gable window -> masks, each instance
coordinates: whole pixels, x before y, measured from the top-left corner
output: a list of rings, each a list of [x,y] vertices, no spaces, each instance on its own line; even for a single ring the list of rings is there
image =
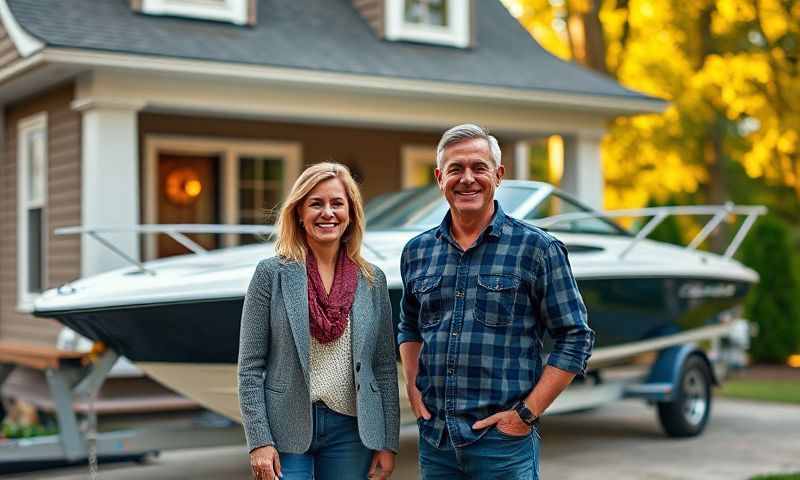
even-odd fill
[[[390,40],[406,40],[460,47],[467,47],[470,42],[470,34],[469,30],[472,0],[386,0],[386,38]]]
[[[18,222],[17,226],[18,250],[17,275],[18,287],[18,309],[30,311],[34,297],[44,290],[46,274],[45,265],[46,229],[47,145],[47,115],[43,113],[22,119],[18,124],[17,148],[18,166]]]
[[[141,7],[141,12],[154,15],[168,15],[181,16],[220,21],[242,25],[249,24],[248,19],[254,17],[248,15],[249,0],[139,0]]]
[[[404,3],[404,19],[406,23],[412,24],[448,27],[447,9],[448,3],[446,0],[406,0]]]

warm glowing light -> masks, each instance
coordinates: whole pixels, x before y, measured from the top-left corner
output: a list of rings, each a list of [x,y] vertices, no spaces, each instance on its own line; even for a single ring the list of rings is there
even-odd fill
[[[556,135],[554,135],[549,137],[547,141],[548,159],[549,182],[556,185],[559,184],[563,174],[564,164],[564,146],[563,137]]]
[[[787,364],[791,367],[796,368],[800,368],[800,354],[793,354],[795,355],[790,355],[788,359],[787,360]]]
[[[187,181],[184,186],[184,192],[191,197],[197,197],[201,193],[202,189],[202,185],[200,181],[195,179]]]
[[[172,203],[184,207],[188,207],[197,201],[203,187],[198,174],[192,167],[180,167],[169,172],[165,178],[164,187],[166,198]]]

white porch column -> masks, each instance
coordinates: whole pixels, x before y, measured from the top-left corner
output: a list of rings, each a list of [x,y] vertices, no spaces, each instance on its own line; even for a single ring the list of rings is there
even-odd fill
[[[593,132],[564,137],[564,171],[561,183],[562,189],[571,194],[586,204],[597,209],[603,209],[603,197],[604,183],[600,148],[603,132]]]
[[[82,112],[81,216],[82,226],[123,226],[139,224],[139,169],[137,113],[141,105],[114,100],[102,101],[91,99],[83,99],[73,102],[73,108]],[[129,264],[90,236],[83,235],[81,241],[81,274],[85,277]],[[141,258],[137,234],[122,233],[105,235],[115,246],[137,261]]]
[[[514,179],[525,180],[529,179],[529,155],[530,151],[529,144],[523,141],[515,142],[514,149]]]

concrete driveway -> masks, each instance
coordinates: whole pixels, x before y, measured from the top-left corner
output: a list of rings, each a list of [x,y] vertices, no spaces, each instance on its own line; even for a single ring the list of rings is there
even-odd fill
[[[725,480],[746,479],[756,474],[782,472],[800,472],[800,406],[778,405],[716,398],[709,427],[700,438],[681,440],[669,439],[661,433],[653,409],[638,401],[619,402],[592,412],[546,418],[544,424],[541,474],[544,479],[682,479]],[[99,480],[128,480],[148,478],[164,480],[182,479],[205,480],[218,479],[233,480],[249,478],[246,449],[226,447],[211,449],[164,452],[158,459],[146,465],[128,463],[100,466]],[[404,428],[398,469],[392,478],[396,480],[417,479],[415,427]],[[77,467],[1,476],[5,479],[24,479],[83,480],[88,478],[86,467]]]

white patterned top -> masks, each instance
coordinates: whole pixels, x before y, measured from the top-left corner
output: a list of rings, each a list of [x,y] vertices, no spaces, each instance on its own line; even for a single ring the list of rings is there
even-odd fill
[[[338,413],[351,416],[356,416],[355,384],[352,368],[351,322],[348,316],[346,328],[340,337],[334,341],[324,345],[311,335],[309,368],[311,395],[312,402],[323,401],[327,407]]]

